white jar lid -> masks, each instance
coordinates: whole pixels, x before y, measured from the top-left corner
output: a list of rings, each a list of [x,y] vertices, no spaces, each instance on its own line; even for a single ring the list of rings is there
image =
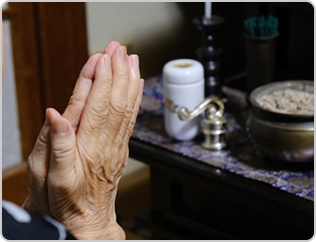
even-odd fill
[[[178,59],[170,61],[164,65],[163,70],[163,79],[169,83],[178,84],[184,84],[193,83],[199,81],[204,78],[204,70],[203,65],[199,62],[195,60],[191,59]]]

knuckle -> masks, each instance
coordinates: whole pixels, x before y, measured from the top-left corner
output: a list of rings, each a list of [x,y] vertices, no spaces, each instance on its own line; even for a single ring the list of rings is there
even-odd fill
[[[132,134],[132,130],[128,129],[126,132],[126,142],[128,142]]]
[[[126,105],[126,100],[123,99],[125,98],[117,98],[111,103],[110,107],[111,105],[112,114],[115,116],[121,117],[125,116]]]
[[[124,81],[128,79],[129,75],[128,70],[127,68],[118,68],[117,72],[118,78],[119,76],[120,81]]]
[[[130,120],[129,118],[125,118],[123,121],[124,128],[125,126],[127,128],[129,126]]]
[[[63,161],[69,159],[69,156],[70,158],[73,151],[74,147],[67,147],[67,145],[63,143],[55,145],[54,144],[52,151],[53,149],[54,157],[57,161]]]
[[[128,102],[126,108],[126,117],[131,118],[133,114],[134,104],[133,102],[129,101]]]
[[[48,142],[48,138],[47,135],[46,135],[41,132],[38,137],[37,141],[37,145],[41,147],[46,146]]]
[[[110,71],[105,71],[104,75],[103,73],[103,78],[104,82],[103,83],[103,88],[107,90],[111,87],[112,83],[112,77],[113,79],[112,72]]]
[[[44,171],[41,167],[43,166],[38,166],[38,164],[36,162],[37,158],[38,160],[37,156],[34,156],[33,153],[28,157],[27,162],[27,173],[31,175],[30,178],[31,176],[34,180],[38,180],[41,179],[46,175],[45,170]]]
[[[35,172],[37,171],[34,171],[34,166],[33,161],[32,154],[28,157],[27,162],[27,171],[29,174],[36,175]]]
[[[84,126],[83,124],[80,128],[84,130],[89,133],[90,132],[98,132],[103,128],[105,123],[107,119],[109,110],[104,106],[109,106],[106,104],[97,103],[93,105],[90,105],[89,107],[89,111],[84,114],[85,115],[84,120],[85,118]]]
[[[129,129],[131,133],[136,123],[136,119],[133,117],[130,121]]]
[[[106,102],[99,100],[97,101],[96,101],[92,104],[88,106],[90,106],[91,114],[93,118],[102,119],[107,115],[108,111],[108,104]]]
[[[76,99],[74,95],[72,95],[69,100],[68,105],[66,109],[66,111],[69,107],[70,106],[74,105],[78,100]]]
[[[68,104],[68,105],[66,109],[66,110],[70,107],[74,106],[75,104],[79,103],[84,105],[86,103],[75,96],[77,95],[73,94],[70,98]]]

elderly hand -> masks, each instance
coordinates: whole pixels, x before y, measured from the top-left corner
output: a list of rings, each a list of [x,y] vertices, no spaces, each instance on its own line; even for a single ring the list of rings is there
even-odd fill
[[[47,120],[43,127],[34,149],[28,161],[28,167],[30,187],[30,196],[24,207],[50,215],[66,226],[78,239],[122,239],[126,236],[117,223],[114,207],[117,185],[125,167],[128,156],[128,143],[134,126],[142,96],[143,82],[140,78],[138,58],[136,55],[127,56],[125,47],[121,46],[113,40],[107,47],[104,54],[96,54],[91,57],[83,68],[76,84],[74,91],[67,108],[62,116],[55,109],[47,109]],[[50,140],[51,147],[47,146]]]

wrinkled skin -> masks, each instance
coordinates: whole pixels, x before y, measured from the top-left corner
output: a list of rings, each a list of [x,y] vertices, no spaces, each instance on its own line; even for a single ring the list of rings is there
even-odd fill
[[[65,111],[61,116],[53,107],[46,110],[46,121],[41,131],[34,148],[27,161],[27,166],[30,189],[29,195],[23,205],[24,208],[43,214],[48,214],[60,222],[79,239],[124,239],[126,235],[117,223],[114,205],[118,183],[126,165],[129,153],[128,144],[136,119],[141,101],[144,81],[140,79],[138,55],[126,55],[126,48],[115,41],[110,41],[103,54],[97,53],[91,56],[81,71],[68,105]]]

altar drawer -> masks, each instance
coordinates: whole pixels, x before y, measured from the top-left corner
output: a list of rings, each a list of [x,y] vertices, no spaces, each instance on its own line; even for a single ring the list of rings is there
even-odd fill
[[[257,194],[252,194],[224,183],[212,179],[211,175],[207,179],[187,173],[180,170],[175,174],[155,169],[151,169],[152,199],[152,204],[155,215],[154,220],[157,224],[161,224],[165,220],[172,221],[180,225],[189,230],[196,231],[205,239],[310,239],[313,235],[314,220],[310,213],[303,213],[283,204],[269,200]]]

